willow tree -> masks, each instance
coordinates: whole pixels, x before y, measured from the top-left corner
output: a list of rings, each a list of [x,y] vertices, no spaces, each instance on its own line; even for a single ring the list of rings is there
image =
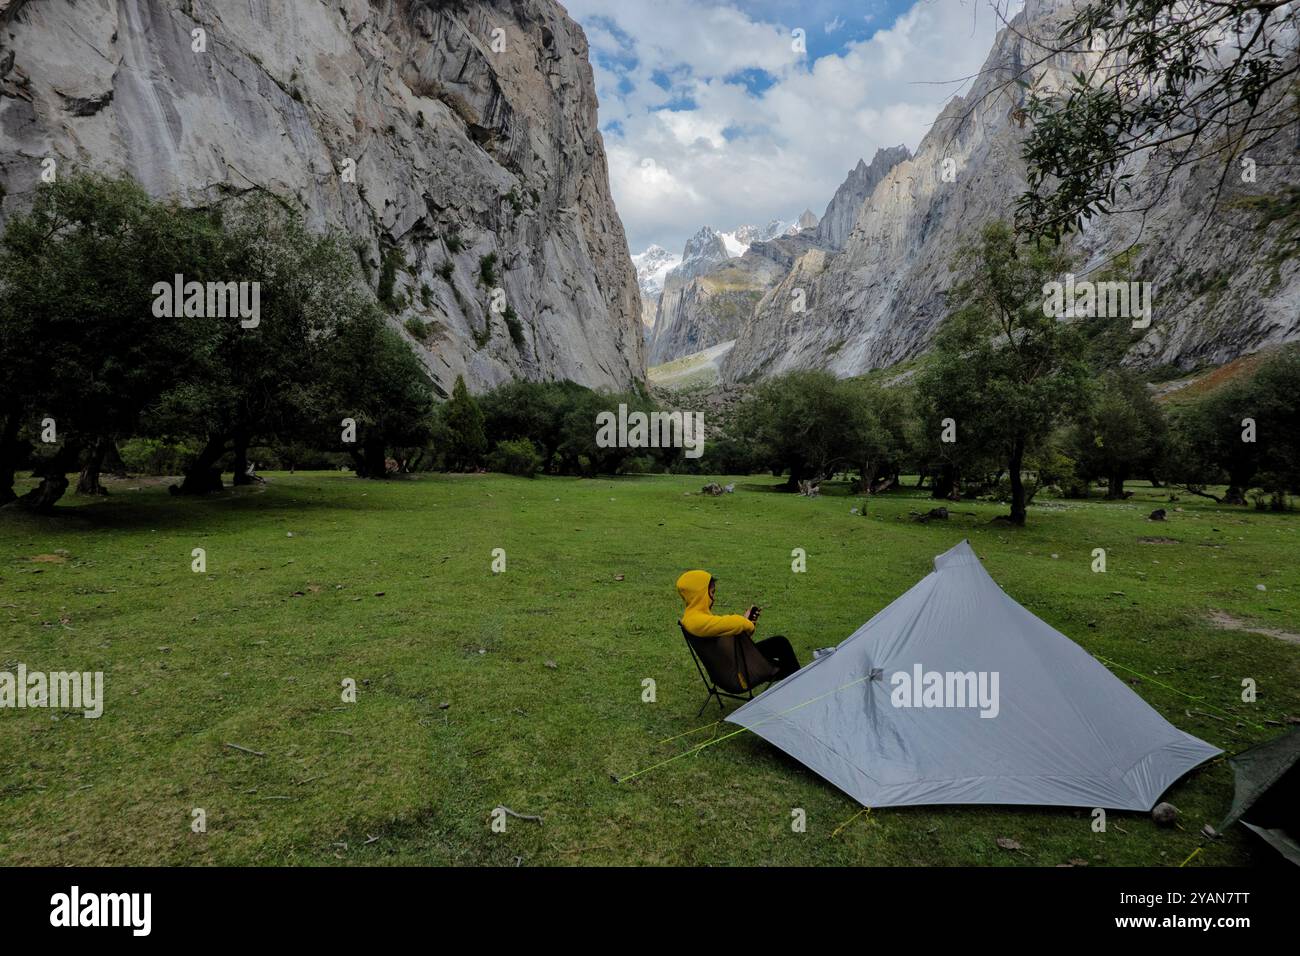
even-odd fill
[[[1064,270],[1065,262],[1052,246],[1027,246],[1019,242],[1005,222],[987,225],[976,242],[959,254],[955,267],[960,279],[949,294],[950,312],[939,332],[928,365],[919,376],[920,406],[932,411],[924,426],[964,456],[994,455],[1004,465],[1010,482],[1010,522],[1023,526],[1028,512],[1024,473],[1027,455],[1042,448],[1056,427],[1080,411],[1089,400],[1090,372],[1086,363],[1084,340],[1076,323],[1046,313],[1043,288]]]
[[[196,359],[210,332],[198,318],[157,319],[152,309],[155,282],[178,272],[201,276],[219,248],[219,231],[213,217],[153,201],[130,180],[79,176],[40,186],[30,209],[10,219],[0,240],[0,352],[5,358],[4,376],[0,376],[0,503],[14,500],[13,473],[27,446],[36,448],[34,473],[42,482],[21,500],[27,508],[49,510],[68,487],[67,473],[84,468],[82,489],[98,492],[98,468],[118,436],[133,435],[146,411],[195,371]]]

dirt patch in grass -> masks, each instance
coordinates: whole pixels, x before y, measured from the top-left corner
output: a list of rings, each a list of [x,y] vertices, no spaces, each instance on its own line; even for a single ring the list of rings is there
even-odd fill
[[[1177,539],[1170,538],[1166,537],[1153,536],[1149,537],[1140,537],[1137,539],[1138,543],[1149,544],[1177,544],[1182,543]]]
[[[1213,625],[1222,629],[1241,631],[1269,636],[1294,644],[1300,644],[1300,634],[1290,632],[1275,628],[1254,625],[1236,618],[1223,611],[1215,610],[1209,616],[1209,620]]]

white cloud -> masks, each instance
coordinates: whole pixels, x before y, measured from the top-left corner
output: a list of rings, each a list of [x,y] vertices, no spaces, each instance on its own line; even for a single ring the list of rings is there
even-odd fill
[[[837,16],[824,24],[824,30],[827,34],[834,33],[844,26],[845,21],[841,17]]]
[[[755,20],[731,3],[678,0],[630,3],[625,0],[569,0],[567,7],[588,33],[596,75],[614,196],[634,253],[655,242],[674,252],[704,223],[723,229],[776,217],[793,218],[806,207],[820,214],[849,169],[881,148],[903,143],[914,149],[950,95],[966,88],[957,81],[980,70],[1000,22],[981,0],[919,0],[887,27],[810,62],[790,49],[790,25]],[[752,93],[735,74],[763,70],[772,85]]]

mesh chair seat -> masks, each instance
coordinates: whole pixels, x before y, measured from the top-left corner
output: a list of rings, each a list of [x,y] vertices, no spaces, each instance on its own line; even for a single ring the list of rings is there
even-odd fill
[[[717,698],[720,709],[724,709],[721,698],[726,697],[739,700],[752,699],[755,688],[771,681],[778,672],[778,668],[766,659],[748,635],[702,638],[689,633],[679,620],[679,627],[709,693],[700,712],[706,707],[710,699]]]

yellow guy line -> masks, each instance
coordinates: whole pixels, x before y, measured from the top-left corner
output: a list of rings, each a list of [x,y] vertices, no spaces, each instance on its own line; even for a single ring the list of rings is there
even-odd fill
[[[695,754],[708,747],[753,729],[749,727],[742,727],[735,731],[712,739],[650,766],[616,779],[620,784],[684,757]],[[755,726],[777,718],[859,683],[871,679],[870,672],[864,676],[818,696],[771,715],[757,722]]]

